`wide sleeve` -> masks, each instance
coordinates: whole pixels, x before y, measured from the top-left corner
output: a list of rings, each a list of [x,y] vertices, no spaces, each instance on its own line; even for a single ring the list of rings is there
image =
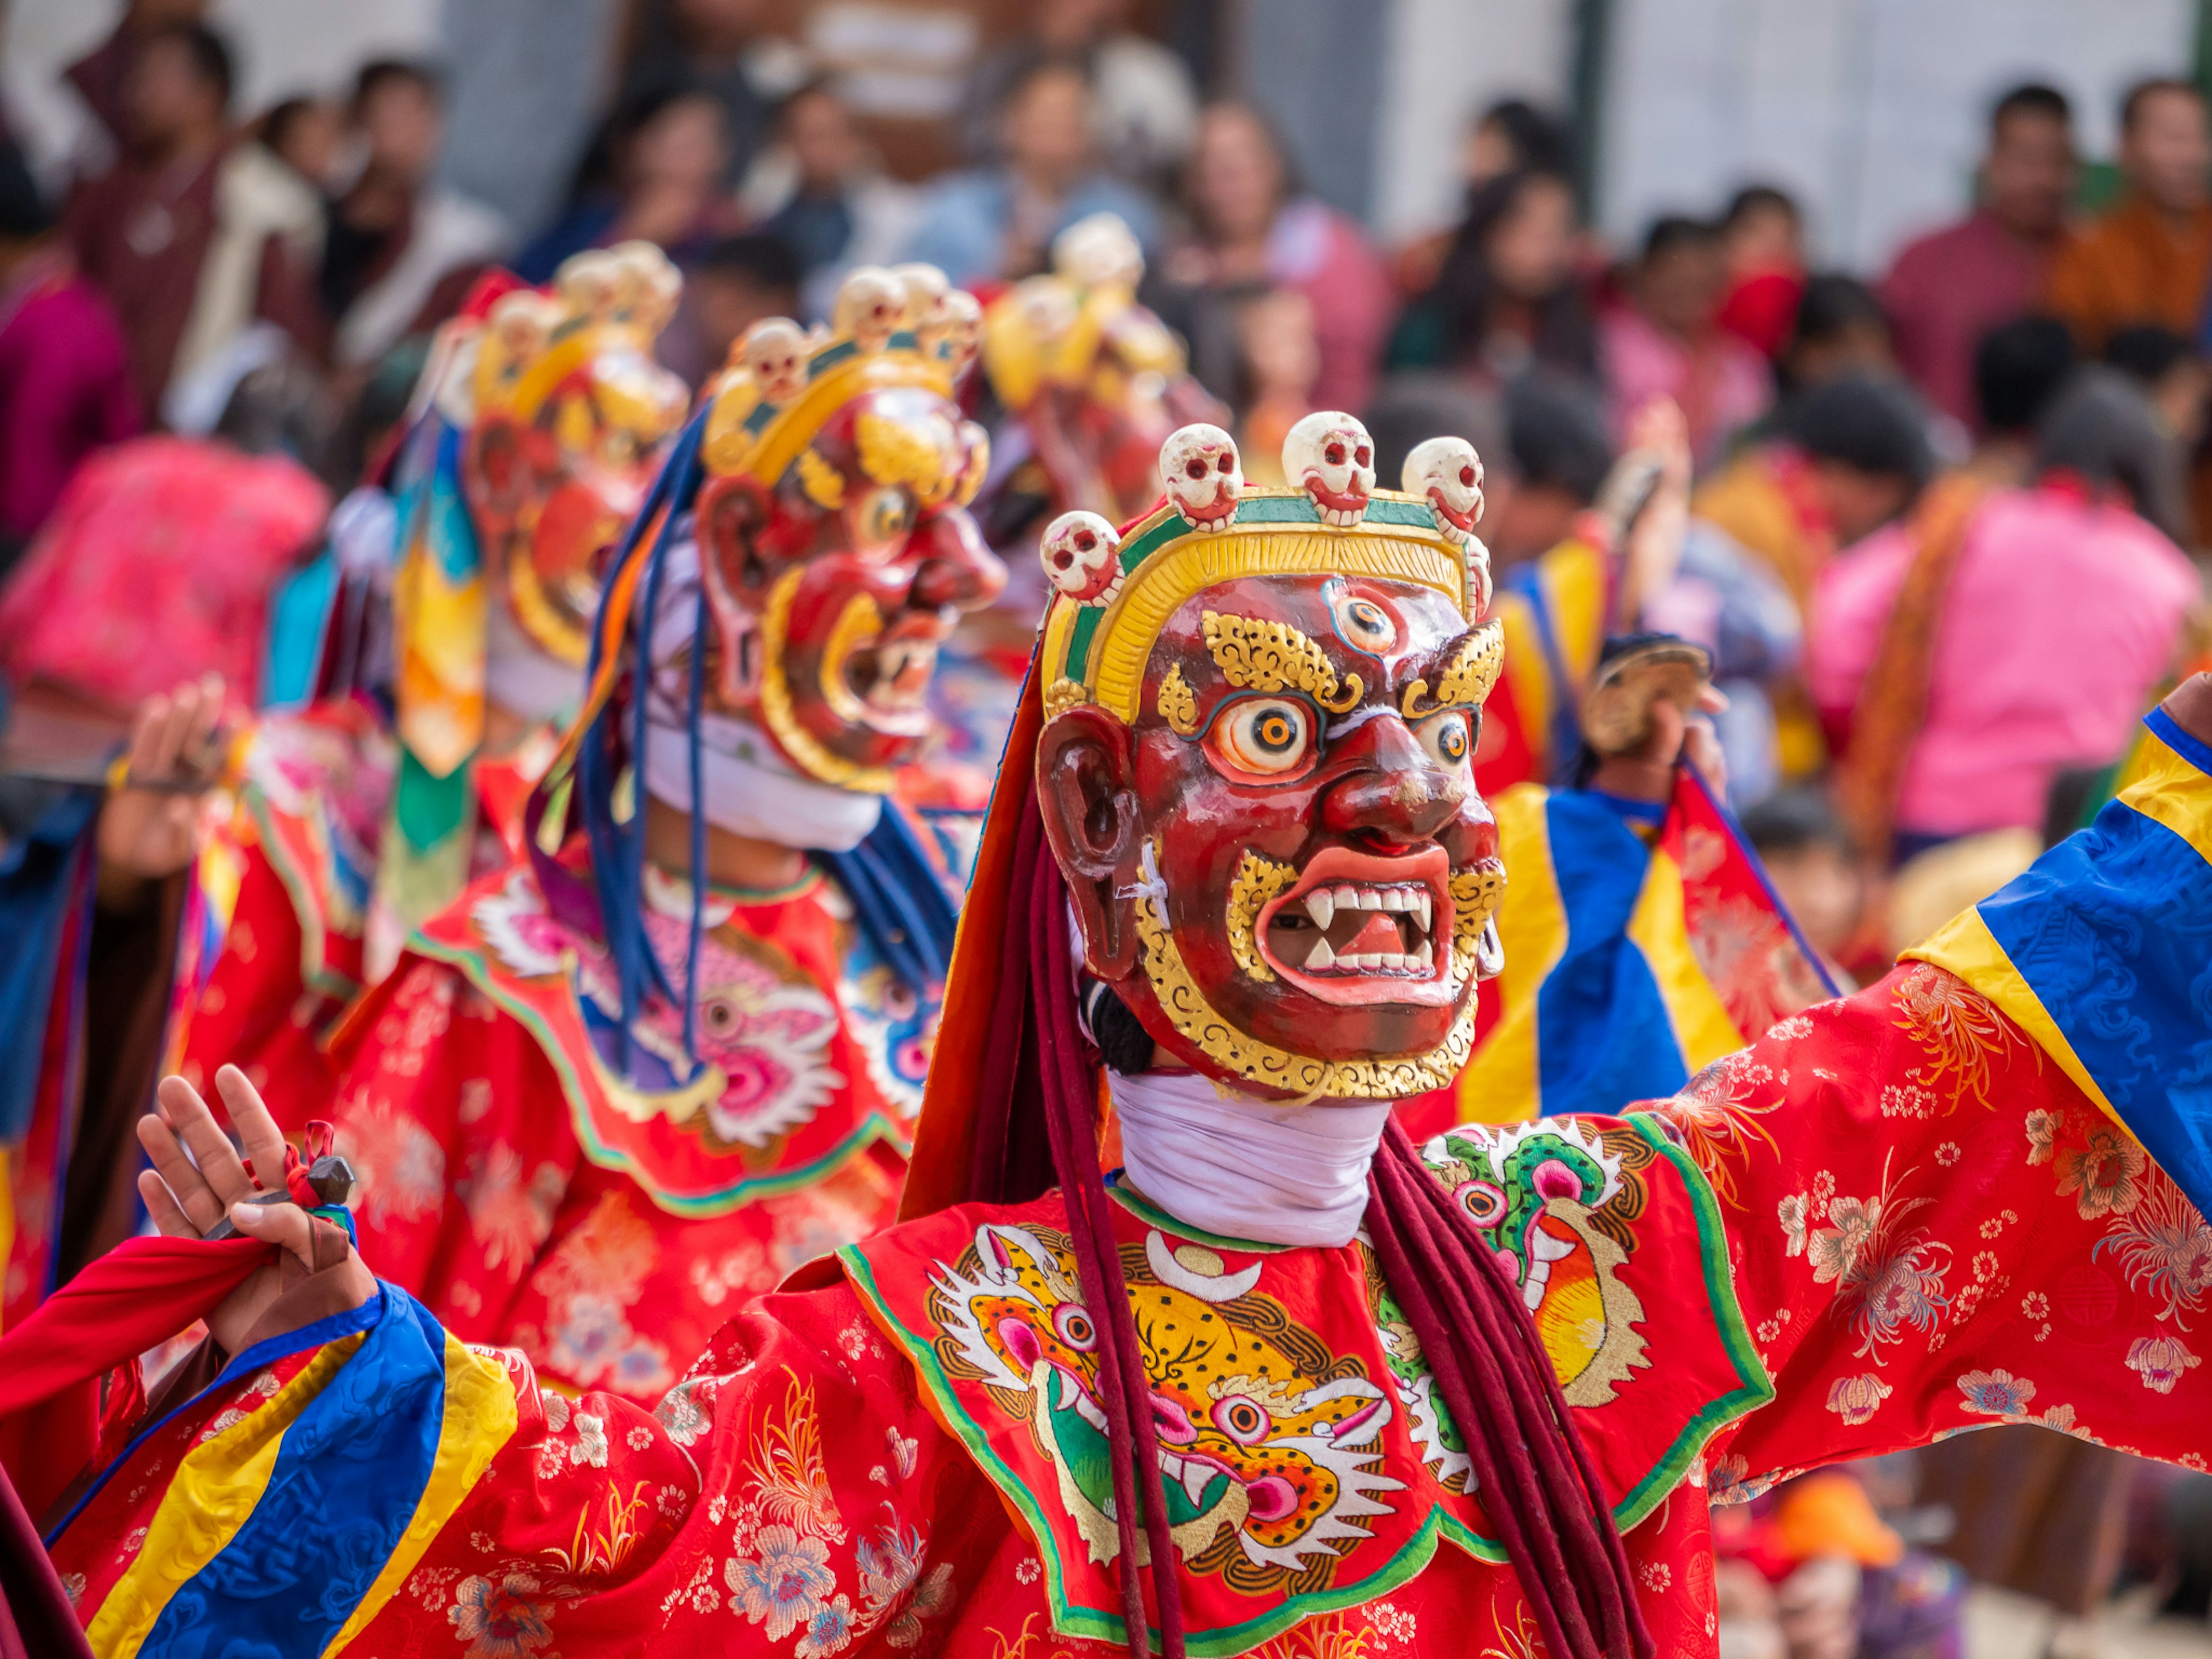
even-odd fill
[[[355,1203],[362,1255],[373,1271],[417,1296],[465,1337],[501,1333],[506,1315],[581,1163],[560,1082],[538,1040],[516,1019],[495,1006],[455,968],[408,957],[349,1023],[342,1053],[344,1069],[333,1118],[338,1149],[353,1162],[359,1186]]]
[[[2092,829],[2056,848],[2020,880],[1956,921],[1873,988],[1781,1022],[1758,1044],[1706,1070],[1660,1112],[1705,1170],[1727,1211],[1734,1285],[1777,1395],[1711,1449],[1717,1495],[1735,1495],[1813,1464],[1888,1450],[1996,1422],[2036,1422],[2134,1453],[2202,1466],[2212,1445],[2212,1231],[2202,1215],[2212,1100],[2212,792],[2204,747],[2158,714],[2151,735],[2162,752]]]
[[[572,1399],[542,1389],[520,1354],[462,1346],[403,1293],[387,1285],[367,1308],[239,1356],[209,1389],[148,1425],[49,1540],[52,1554],[98,1652],[181,1651],[187,1632],[211,1629],[257,1652],[541,1654],[664,1651],[881,1654],[924,1650],[964,1591],[957,1565],[989,1557],[1005,1515],[975,1492],[972,1466],[919,1403],[912,1380],[842,1279],[819,1290],[770,1296],[724,1328],[692,1372],[651,1411],[605,1394]]]

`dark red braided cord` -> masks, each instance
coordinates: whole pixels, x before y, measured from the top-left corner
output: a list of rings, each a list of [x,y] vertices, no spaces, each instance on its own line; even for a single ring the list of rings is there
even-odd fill
[[[1480,1229],[1435,1179],[1395,1120],[1389,1125],[1372,1168],[1367,1224],[1386,1283],[1403,1310],[1470,1459],[1480,1499],[1497,1529],[1549,1650],[1559,1659],[1650,1659],[1655,1647],[1638,1606],[1626,1556],[1589,1455],[1577,1433],[1559,1382],[1514,1285]]]
[[[1132,1314],[1098,1158],[1096,1123],[1096,1079],[1077,1018],[1077,986],[1068,945],[1066,889],[1055,861],[1046,856],[1036,860],[1029,921],[1033,961],[1042,968],[1033,981],[1044,1113],[1077,1258],[1079,1277],[1099,1338],[1099,1395],[1108,1422],[1127,1646],[1139,1659],[1151,1653],[1136,1549],[1137,1486],[1141,1488],[1141,1505],[1164,1659],[1182,1659],[1185,1652],[1177,1554],[1169,1534],[1159,1467],[1151,1386]]]

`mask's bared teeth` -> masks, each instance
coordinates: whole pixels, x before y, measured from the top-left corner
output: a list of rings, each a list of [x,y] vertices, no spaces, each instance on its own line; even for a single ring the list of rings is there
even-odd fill
[[[1333,922],[1335,911],[1335,901],[1332,893],[1327,889],[1317,889],[1304,896],[1304,905],[1308,915],[1316,927],[1325,933]]]
[[[1421,932],[1425,934],[1431,931],[1432,898],[1427,890],[1422,890],[1417,896],[1414,911]]]
[[[1337,959],[1325,935],[1317,940],[1304,965],[1305,971],[1315,974],[1337,966]]]
[[[1397,888],[1382,889],[1379,894],[1379,908],[1387,912],[1403,913],[1411,908],[1412,896],[1407,890]]]

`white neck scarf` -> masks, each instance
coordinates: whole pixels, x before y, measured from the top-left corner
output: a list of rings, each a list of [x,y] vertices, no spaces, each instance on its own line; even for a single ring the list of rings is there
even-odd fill
[[[1219,1095],[1211,1081],[1195,1073],[1154,1072],[1133,1077],[1109,1073],[1109,1090],[1121,1123],[1126,1175],[1142,1194],[1183,1223],[1229,1238],[1293,1246],[1340,1246],[1352,1241],[1366,1209],[1368,1171],[1389,1116],[1389,1102],[1300,1106]]]
[[[844,789],[801,776],[784,760],[763,730],[748,721],[702,711],[700,717],[702,789],[707,821],[727,832],[793,848],[835,853],[852,850],[875,828],[882,810],[882,796]],[[686,715],[690,655],[702,595],[696,544],[687,538],[667,551],[650,646],[653,665],[647,700],[644,782],[649,794],[679,811],[692,811]]]
[[[559,661],[536,644],[510,612],[507,605],[495,596],[489,601],[486,635],[485,691],[487,697],[532,723],[550,721],[565,724],[580,702],[585,686],[582,669]]]

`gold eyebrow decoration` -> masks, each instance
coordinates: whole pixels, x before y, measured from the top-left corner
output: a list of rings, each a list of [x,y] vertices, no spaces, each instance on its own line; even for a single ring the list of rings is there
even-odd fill
[[[1206,611],[1201,617],[1205,641],[1218,668],[1232,686],[1268,692],[1294,690],[1308,692],[1328,713],[1342,714],[1358,703],[1364,684],[1357,673],[1340,677],[1318,643],[1287,623]]]
[[[1493,689],[1502,667],[1504,647],[1501,623],[1494,620],[1468,634],[1443,671],[1433,700],[1425,708],[1415,706],[1429,694],[1426,678],[1415,679],[1406,686],[1401,702],[1401,715],[1411,721],[1449,707],[1480,708]]]
[[[1195,735],[1198,730],[1194,694],[1181,672],[1179,665],[1170,665],[1160,684],[1157,695],[1157,706],[1159,713],[1170,727],[1180,736],[1187,738]]]

